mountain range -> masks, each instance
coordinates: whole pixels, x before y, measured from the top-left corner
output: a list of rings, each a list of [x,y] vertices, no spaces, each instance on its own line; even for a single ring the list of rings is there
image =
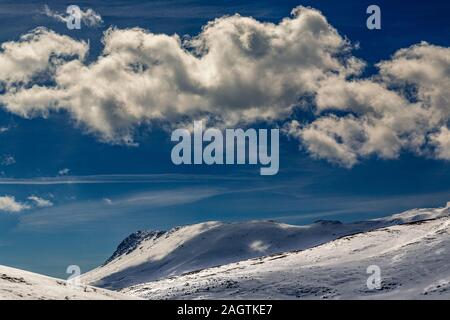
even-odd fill
[[[309,225],[297,226],[270,221],[254,221],[227,223],[215,221],[174,228],[168,231],[137,231],[122,241],[112,255],[103,265],[79,277],[80,285],[75,287],[64,281],[6,267],[0,267],[0,299],[121,299],[125,298],[168,299],[332,299],[340,298],[357,299],[394,299],[403,298],[426,299],[450,297],[450,250],[450,204],[441,208],[415,209],[379,219],[349,223],[321,220]],[[367,285],[374,267],[379,270],[380,286],[374,289]]]

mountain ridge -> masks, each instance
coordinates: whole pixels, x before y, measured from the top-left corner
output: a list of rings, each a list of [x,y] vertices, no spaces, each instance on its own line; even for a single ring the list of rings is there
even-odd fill
[[[244,260],[281,253],[308,249],[337,239],[342,237],[400,224],[432,219],[450,214],[450,209],[448,205],[441,208],[414,209],[390,216],[372,220],[349,223],[342,223],[338,221],[320,220],[312,224],[303,226],[297,226],[271,221],[254,221],[227,223],[214,221],[173,228],[168,231],[142,231],[131,235],[122,241],[115,253],[101,266],[81,276],[81,280],[85,283],[114,290],[118,290],[135,285],[164,278],[179,276],[183,274]]]
[[[417,220],[347,236],[304,250],[287,252],[263,257],[255,258],[196,271],[173,277],[141,284],[122,289],[119,291],[148,299],[321,299],[450,299],[450,249],[450,216],[446,215],[424,220]],[[379,270],[380,287],[375,288],[367,286],[375,269]]]

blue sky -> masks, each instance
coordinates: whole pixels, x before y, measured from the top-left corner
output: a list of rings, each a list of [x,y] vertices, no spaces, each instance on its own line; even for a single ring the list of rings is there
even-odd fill
[[[52,112],[45,118],[39,117],[28,119],[2,109],[0,113],[0,127],[6,128],[0,135],[0,196],[9,196],[29,207],[17,212],[0,212],[0,263],[46,274],[64,277],[67,265],[77,264],[85,271],[100,264],[112,253],[119,241],[132,232],[145,229],[166,229],[175,226],[210,220],[236,221],[254,219],[270,219],[296,224],[310,223],[319,219],[350,221],[378,217],[416,207],[440,206],[449,201],[450,165],[448,161],[403,150],[393,159],[383,159],[376,155],[367,156],[350,169],[313,156],[294,139],[280,135],[280,173],[274,176],[259,176],[259,166],[174,166],[170,159],[171,144],[169,133],[158,126],[138,126],[133,138],[140,146],[116,145],[102,141],[95,135],[87,133],[66,111]],[[97,27],[68,30],[64,24],[43,14],[44,4],[57,12],[64,12],[69,1],[0,1],[0,42],[17,41],[20,36],[39,26],[43,26],[76,39],[89,40],[89,61],[95,61],[103,48],[101,41],[104,31],[113,25],[120,29],[139,27],[158,33],[186,35],[196,35],[207,22],[219,17],[236,13],[262,21],[278,23],[298,5],[311,6],[321,11],[331,25],[354,44],[360,44],[351,54],[366,61],[365,77],[377,72],[374,63],[389,59],[397,50],[424,41],[444,48],[450,45],[448,15],[450,4],[439,1],[416,2],[392,1],[377,1],[382,11],[382,30],[366,29],[366,8],[372,1],[219,1],[134,1],[76,1],[81,8],[91,8],[101,15],[104,23]],[[32,195],[51,202],[51,206],[41,206],[29,199]]]

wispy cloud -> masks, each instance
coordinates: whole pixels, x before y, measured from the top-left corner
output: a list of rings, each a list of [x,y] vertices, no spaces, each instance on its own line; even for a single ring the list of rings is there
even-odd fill
[[[180,188],[182,189],[152,191],[134,194],[114,199],[105,199],[90,201],[76,202],[56,207],[43,209],[21,217],[19,228],[29,228],[33,229],[46,228],[54,228],[63,227],[111,218],[112,216],[124,215],[144,210],[174,206],[191,203],[222,194],[228,190],[216,188]]]
[[[63,168],[65,169],[62,169],[58,171],[58,175],[67,175],[70,171],[71,170],[67,168]]]
[[[276,216],[269,216],[265,219],[269,219],[293,223],[303,223],[323,218],[335,219],[333,217],[340,219],[347,217],[353,221],[355,216],[362,220],[361,215],[375,217],[379,217],[400,212],[404,210],[408,210],[416,208],[437,207],[445,206],[450,199],[449,190],[443,192],[429,193],[411,194],[387,196],[380,196],[376,199],[362,196],[309,196],[306,194],[297,198],[297,205],[293,205],[294,201],[285,201],[286,206],[280,205],[279,210],[283,211],[287,214],[280,214]]]
[[[254,179],[251,176],[247,177],[242,175],[238,176],[234,176],[191,174],[112,174],[110,175],[97,175],[75,176],[40,177],[26,179],[24,178],[0,178],[0,185],[47,185],[70,184],[110,184],[145,183],[174,182],[210,181],[213,180],[239,180]]]
[[[32,201],[36,204],[37,207],[49,207],[53,206],[53,203],[50,201],[39,197],[34,195],[30,196],[27,198]]]
[[[4,154],[1,160],[1,165],[4,166],[8,166],[12,165],[16,163],[15,157],[9,154]]]

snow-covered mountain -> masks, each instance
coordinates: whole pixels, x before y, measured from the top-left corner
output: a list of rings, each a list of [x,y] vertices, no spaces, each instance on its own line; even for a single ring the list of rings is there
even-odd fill
[[[304,249],[336,238],[345,234],[361,231],[361,225],[344,225],[338,222],[320,222],[307,226],[295,226],[266,221],[252,221],[239,223],[207,222],[173,229],[167,232],[138,232],[131,235],[122,242],[110,259],[102,266],[82,276],[82,282],[110,289],[119,289],[141,283],[178,275],[188,272],[279,252]]]
[[[85,285],[73,285],[61,280],[44,276],[21,270],[0,266],[0,299],[130,299],[134,298],[157,299],[216,299],[229,298],[270,299],[365,298],[369,299],[388,298],[450,298],[450,203],[446,207],[433,209],[415,209],[381,219],[345,224],[335,221],[320,221],[307,226],[294,226],[268,221],[256,221],[237,223],[208,222],[189,226],[175,228],[167,232],[143,231],[132,234],[120,244],[115,253],[103,265],[80,277],[83,282],[120,290],[116,292]],[[367,285],[369,266],[377,268],[381,271],[381,289],[369,289]]]
[[[21,270],[0,265],[0,300],[20,300],[24,299],[33,300],[70,300],[74,299],[81,300],[127,299],[135,298],[134,297],[116,292],[106,290],[84,285],[74,285],[62,280],[49,277]]]
[[[120,291],[149,299],[317,299],[321,298],[376,299],[437,299],[450,298],[450,226],[449,207],[431,210],[414,210],[401,215],[396,215],[394,219],[414,221],[406,223],[343,237],[303,251],[290,252],[242,261],[135,286]],[[369,266],[380,269],[381,289],[369,289],[367,282],[370,275],[367,271]]]
[[[412,210],[385,218],[348,224],[344,224],[336,221],[319,221],[313,224],[305,226],[296,226],[278,223],[271,221],[256,221],[233,223],[209,222],[182,227],[178,227],[166,232],[139,232],[131,235],[120,244],[117,250],[105,264],[89,272],[81,277],[82,282],[101,287],[116,290],[169,277],[173,277],[200,270],[278,253],[303,250],[315,247],[348,235],[352,235],[395,225],[430,219],[436,219],[450,214],[450,206],[442,208],[432,209],[418,209]],[[373,238],[374,242],[381,240]]]

